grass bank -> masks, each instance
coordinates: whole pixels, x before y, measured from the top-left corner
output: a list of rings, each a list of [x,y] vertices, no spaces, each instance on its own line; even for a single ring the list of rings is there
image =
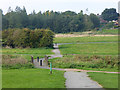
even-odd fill
[[[112,89],[113,88],[113,90],[117,90],[115,89],[114,88],[118,88],[118,74],[108,73],[92,72],[88,72],[89,77],[92,77],[90,78],[96,81],[101,85],[103,86],[103,88],[111,88]],[[108,90],[109,90],[110,89],[108,89]]]
[[[5,88],[65,88],[64,81],[65,83],[64,73],[63,71],[59,71],[53,70],[53,74],[51,75],[49,74],[49,70],[45,69],[16,69],[14,70],[3,70],[2,73],[2,87]]]

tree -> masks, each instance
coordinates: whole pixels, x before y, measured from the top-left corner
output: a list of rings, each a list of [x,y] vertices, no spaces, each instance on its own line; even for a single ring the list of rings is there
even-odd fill
[[[90,30],[93,29],[93,24],[90,18],[86,13],[84,16],[84,23],[83,21],[84,25],[84,31]]]
[[[109,9],[105,9],[102,13],[102,17],[103,19],[108,21],[117,20],[119,15],[116,11],[116,9],[115,8],[111,8]]]
[[[90,14],[90,18],[94,26],[93,27],[93,28],[100,27],[100,21],[98,17],[94,14]]]
[[[63,15],[72,16],[77,15],[75,12],[71,11],[66,11],[62,13]]]
[[[82,9],[79,13],[72,12],[74,11],[57,12],[49,11],[49,10],[43,13],[39,12],[40,13],[36,13],[34,9],[33,12],[31,14],[27,15],[27,12],[24,6],[21,10],[21,8],[17,6],[15,10],[13,11],[10,6],[8,12],[8,13],[4,15],[3,16],[3,29],[14,28],[25,28],[34,29],[32,30],[37,29],[49,29],[56,33],[61,33],[76,32],[88,30],[95,29],[93,28],[99,27],[100,23],[99,22],[99,18],[94,14],[89,15],[83,14],[83,13]]]

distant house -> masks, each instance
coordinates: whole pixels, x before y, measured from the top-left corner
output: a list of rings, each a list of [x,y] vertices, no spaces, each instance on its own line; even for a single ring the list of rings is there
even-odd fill
[[[118,26],[118,20],[113,20],[112,23],[113,21],[114,25]]]

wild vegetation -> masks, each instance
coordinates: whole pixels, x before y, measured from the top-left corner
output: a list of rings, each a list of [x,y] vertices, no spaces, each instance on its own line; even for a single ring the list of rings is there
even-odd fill
[[[34,68],[34,66],[31,62],[24,58],[19,56],[11,55],[2,55],[2,68],[5,69],[14,69],[27,68]]]
[[[108,56],[92,55],[73,55],[75,56],[71,55],[67,55],[62,58],[56,58],[51,60],[53,64],[53,67],[60,68],[74,68],[81,69],[94,70],[109,71],[118,71],[118,67],[120,64],[120,62],[118,60],[118,56]]]

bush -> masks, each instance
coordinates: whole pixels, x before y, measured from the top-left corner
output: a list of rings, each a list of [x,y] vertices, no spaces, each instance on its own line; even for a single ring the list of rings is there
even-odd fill
[[[2,35],[3,43],[2,45],[5,46],[9,46],[13,48],[17,47],[21,48],[20,47],[24,48],[28,47],[32,48],[47,47],[53,47],[53,42],[54,34],[51,30],[43,29],[35,29],[34,31],[26,28],[22,29],[10,29],[2,31]]]

